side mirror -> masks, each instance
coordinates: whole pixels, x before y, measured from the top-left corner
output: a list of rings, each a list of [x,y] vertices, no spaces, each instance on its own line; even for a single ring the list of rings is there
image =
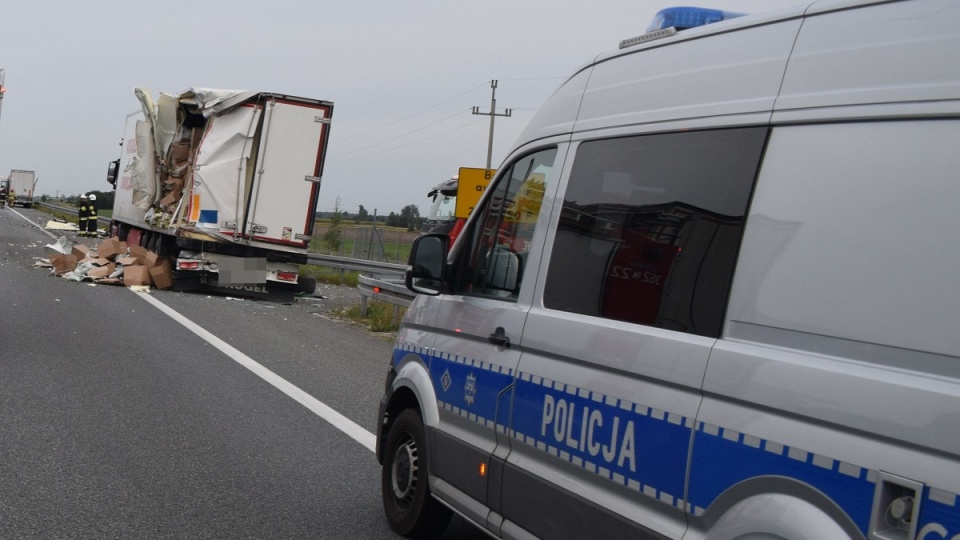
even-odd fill
[[[107,180],[115,189],[118,175],[119,164],[120,160],[119,159],[108,163],[108,169]]]
[[[418,237],[412,246],[405,279],[406,287],[416,293],[436,296],[442,292],[445,275],[446,260],[449,238],[446,234],[429,234]]]

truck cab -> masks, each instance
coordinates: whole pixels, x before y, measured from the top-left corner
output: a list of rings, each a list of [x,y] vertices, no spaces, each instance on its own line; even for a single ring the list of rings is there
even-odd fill
[[[458,220],[455,215],[458,183],[458,176],[454,174],[452,178],[437,185],[428,193],[431,203],[428,213],[422,223],[421,234],[436,233],[450,234],[457,225]]]

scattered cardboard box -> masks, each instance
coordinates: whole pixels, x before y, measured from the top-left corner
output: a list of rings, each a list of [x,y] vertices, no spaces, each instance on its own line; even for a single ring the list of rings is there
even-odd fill
[[[102,242],[98,245],[97,252],[100,257],[109,258],[119,255],[125,255],[127,252],[126,244],[120,241],[118,237],[113,237]]]
[[[87,271],[86,275],[91,278],[97,279],[98,278],[107,278],[116,268],[116,264],[112,263],[107,263],[106,265],[93,268]]]
[[[138,260],[139,264],[143,264],[144,258],[149,251],[145,248],[138,245],[134,245],[128,247],[129,254],[134,257]]]
[[[149,267],[147,268],[152,268],[165,261],[165,260],[155,253],[148,251],[146,255],[144,256],[143,265]]]
[[[150,277],[152,278],[155,288],[160,289],[167,289],[173,287],[173,279],[171,266],[168,261],[163,261],[160,265],[152,267],[148,269]]]
[[[58,275],[73,271],[77,266],[78,262],[77,257],[71,254],[68,255],[64,254],[55,254],[50,256],[50,262],[54,269],[55,274]]]
[[[150,285],[151,281],[148,268],[141,265],[133,265],[124,268],[123,283],[126,286],[135,286]]]
[[[46,246],[50,256],[49,260],[42,260],[42,266],[53,268],[56,275],[79,281],[93,281],[97,284],[123,285],[135,290],[149,290],[151,284],[160,289],[169,289],[173,287],[173,273],[170,261],[138,245],[128,246],[116,236],[101,242],[95,250],[81,244],[71,246],[64,238],[54,245]],[[78,270],[78,265],[82,266],[82,272]]]
[[[82,244],[75,244],[72,248],[72,254],[78,258],[78,260],[82,260],[93,255],[97,255],[87,246]]]

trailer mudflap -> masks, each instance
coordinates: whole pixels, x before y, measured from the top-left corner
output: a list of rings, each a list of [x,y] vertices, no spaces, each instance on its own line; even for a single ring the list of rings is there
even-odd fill
[[[174,290],[183,292],[194,291],[201,291],[224,296],[245,298],[275,302],[287,303],[293,301],[297,292],[297,286],[293,284],[287,284],[271,281],[261,284],[223,285],[218,283],[216,273],[209,272],[187,271],[174,271]]]

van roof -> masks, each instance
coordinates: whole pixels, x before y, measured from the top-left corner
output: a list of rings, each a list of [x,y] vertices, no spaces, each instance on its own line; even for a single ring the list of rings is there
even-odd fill
[[[926,23],[905,21],[905,27],[877,31],[848,21],[847,25],[820,24],[825,28],[811,29],[809,39],[797,39],[805,16],[875,4],[911,4],[910,9],[920,2],[890,2],[883,0],[819,0],[768,12],[739,17],[677,32],[599,55],[565,81],[533,117],[516,142],[521,146],[549,137],[611,127],[690,120],[705,126],[712,121],[743,125],[769,122],[775,110],[797,110],[881,103],[892,96],[895,102],[928,102],[960,99],[960,74],[945,68],[960,49],[960,30],[948,16]],[[850,51],[845,42],[860,40],[898,52],[881,59],[868,49]],[[936,59],[937,71],[916,61],[919,55]],[[902,82],[904,72],[919,78],[909,87]],[[928,37],[919,44],[906,42],[919,34]]]

